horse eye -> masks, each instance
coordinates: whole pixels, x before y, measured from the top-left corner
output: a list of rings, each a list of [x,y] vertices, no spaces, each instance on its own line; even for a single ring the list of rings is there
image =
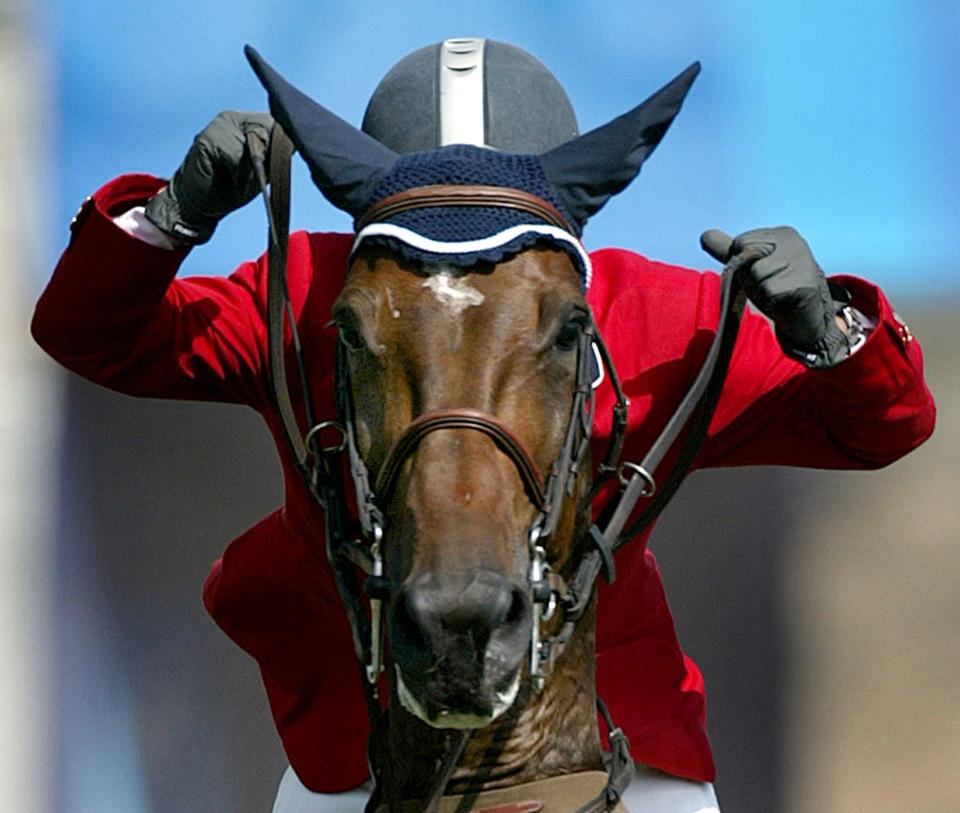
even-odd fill
[[[568,352],[577,348],[580,336],[585,327],[585,321],[582,316],[578,315],[568,319],[559,331],[555,340],[555,346],[559,351]]]
[[[337,326],[339,338],[346,346],[349,350],[360,350],[364,348],[366,344],[360,331],[354,326],[348,323],[338,323]]]

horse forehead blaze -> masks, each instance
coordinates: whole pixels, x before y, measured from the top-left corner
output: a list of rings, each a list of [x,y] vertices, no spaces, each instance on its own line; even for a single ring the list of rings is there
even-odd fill
[[[480,305],[485,301],[485,296],[466,279],[453,276],[446,272],[442,271],[436,275],[432,276],[422,283],[422,287],[430,289],[440,304],[446,307],[454,317],[458,316],[467,308]]]
[[[355,260],[338,302],[338,309],[349,305],[369,332],[379,332],[377,349],[389,350],[390,346],[382,341],[387,334],[393,345],[426,341],[431,333],[449,331],[452,323],[457,329],[473,328],[473,333],[499,333],[506,342],[516,330],[539,325],[559,305],[564,304],[587,308],[575,270],[567,254],[559,249],[530,249],[497,264],[484,263],[465,268],[448,263],[422,264],[409,263],[382,250],[365,254]]]

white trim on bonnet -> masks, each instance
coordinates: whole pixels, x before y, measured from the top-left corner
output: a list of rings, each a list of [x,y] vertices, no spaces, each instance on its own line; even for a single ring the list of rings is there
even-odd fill
[[[591,385],[594,390],[598,388],[605,379],[605,369],[599,349],[596,343],[592,341],[591,348],[597,368],[597,376],[592,380]]]
[[[484,251],[506,244],[523,234],[530,233],[540,234],[568,244],[575,249],[583,264],[585,276],[584,288],[588,290],[592,276],[592,265],[588,254],[580,241],[564,230],[555,226],[543,224],[521,224],[513,226],[487,237],[471,240],[450,242],[433,240],[404,227],[389,223],[373,223],[363,228],[356,236],[351,251],[351,257],[365,238],[378,236],[393,238],[420,250],[440,254],[463,254]]]

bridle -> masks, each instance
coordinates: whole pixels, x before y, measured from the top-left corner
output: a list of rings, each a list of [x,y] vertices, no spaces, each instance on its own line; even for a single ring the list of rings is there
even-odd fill
[[[718,401],[746,298],[737,281],[737,270],[758,258],[745,252],[730,260],[723,272],[720,324],[701,370],[669,422],[640,463],[620,462],[629,408],[610,355],[591,318],[578,335],[575,385],[565,436],[559,453],[545,477],[514,431],[494,415],[468,408],[446,409],[418,416],[399,434],[373,479],[357,446],[346,346],[338,339],[335,378],[337,419],[322,421],[316,419],[286,281],[291,143],[278,124],[274,126],[270,147],[270,193],[264,163],[265,145],[250,131],[246,143],[260,180],[270,225],[267,318],[270,388],[294,461],[310,493],[324,509],[328,556],[350,625],[361,670],[371,728],[370,751],[373,776],[392,813],[401,810],[385,742],[385,725],[378,685],[382,669],[382,606],[392,590],[383,568],[385,510],[404,465],[426,436],[441,430],[474,431],[487,435],[514,465],[535,512],[528,531],[529,561],[528,579],[533,608],[528,673],[534,687],[540,689],[588,607],[599,575],[611,583],[615,577],[614,553],[648,527],[673,496],[692,465]],[[595,408],[590,366],[595,346],[615,392],[610,440],[592,485],[576,510],[586,510],[614,477],[621,483],[574,550],[580,557],[568,580],[550,569],[545,544],[555,532],[565,501],[576,496],[575,482],[588,449]],[[490,205],[493,199],[543,219],[554,208],[547,202],[518,190],[462,187],[410,189],[376,205],[381,212],[437,205]],[[632,776],[633,764],[626,736],[612,722],[599,697],[598,706],[608,726],[611,755],[606,789],[576,813],[598,813],[616,806]],[[291,330],[309,430],[303,434],[294,412],[287,383],[283,344],[285,325]],[[436,808],[468,737],[465,733],[449,753],[435,782],[429,812]],[[690,427],[674,466],[658,491],[654,476],[660,463],[686,426]],[[344,487],[344,457],[353,486],[358,518],[352,517]],[[557,612],[563,613],[556,633],[543,637],[540,626]],[[637,521],[625,527],[640,498],[652,498]],[[361,587],[357,568],[367,575]],[[362,597],[369,598],[369,614]]]
[[[533,612],[529,675],[541,687],[546,669],[559,654],[565,641],[540,640],[540,622],[548,620],[557,606],[571,599],[561,576],[552,574],[546,559],[545,541],[554,534],[566,500],[575,495],[575,481],[588,448],[595,400],[590,367],[593,343],[602,343],[591,321],[582,328],[577,341],[577,364],[574,392],[562,445],[546,476],[542,475],[534,458],[513,430],[495,415],[472,408],[449,408],[422,414],[407,425],[388,450],[374,481],[357,447],[347,350],[339,344],[335,377],[339,420],[354,487],[359,523],[364,539],[347,542],[354,549],[349,558],[370,575],[363,588],[371,601],[372,626],[368,661],[365,665],[368,680],[374,683],[382,670],[380,638],[381,602],[389,596],[391,585],[383,575],[383,554],[381,543],[386,525],[386,509],[405,463],[429,434],[442,430],[473,431],[487,436],[514,465],[535,513],[527,532],[530,561],[528,577]],[[624,429],[627,404],[612,366],[608,372],[618,394],[617,408],[623,415],[611,446],[620,446]]]

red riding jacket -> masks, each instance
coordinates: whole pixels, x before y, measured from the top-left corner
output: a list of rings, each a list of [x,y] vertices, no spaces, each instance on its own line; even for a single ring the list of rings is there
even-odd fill
[[[261,412],[274,438],[283,464],[286,504],[232,542],[212,568],[204,588],[205,607],[228,635],[257,660],[287,755],[302,781],[314,790],[331,792],[355,787],[366,778],[365,743],[368,726],[349,628],[323,553],[322,518],[294,469],[267,385],[265,310],[267,270],[265,258],[241,265],[229,278],[174,278],[186,252],[156,248],[120,230],[110,218],[147,200],[164,183],[150,176],[128,175],[109,183],[86,202],[71,227],[72,238],[39,302],[32,326],[35,339],[65,367],[99,384],[131,395],[243,403]],[[856,278],[840,277],[861,311],[878,324],[860,351],[830,371],[813,372],[784,356],[766,320],[751,312],[745,316],[719,405],[697,467],[769,464],[864,470],[889,464],[918,445],[933,431],[935,408],[923,378],[921,348],[876,287]],[[681,776],[709,782],[715,774],[705,727],[705,698],[701,673],[679,646],[657,567],[644,535],[619,553],[617,583],[599,588],[597,679],[599,691],[629,737],[638,762]],[[717,324],[720,277],[654,262],[622,249],[593,252],[594,275],[588,299],[632,404],[624,459],[640,459],[674,410],[700,366]],[[288,285],[309,365],[309,377],[320,417],[332,416],[333,329],[324,327],[343,280],[351,235],[296,232],[290,239]],[[600,453],[610,430],[611,387],[605,381],[598,391],[595,453]]]

